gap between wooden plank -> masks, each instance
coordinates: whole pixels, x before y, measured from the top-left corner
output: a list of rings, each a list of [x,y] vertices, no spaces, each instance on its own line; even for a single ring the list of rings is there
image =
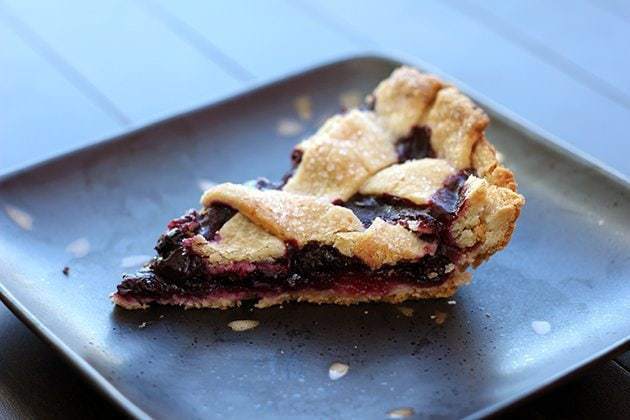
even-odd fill
[[[0,112],[0,174],[4,174],[41,160],[86,144],[99,138],[119,132],[124,126],[75,86],[68,81],[61,72],[50,64],[35,50],[20,37],[4,20],[0,18],[0,67],[2,74],[0,78],[0,93],[4,106]]]
[[[272,0],[265,2],[255,2],[244,0],[237,0],[226,3],[187,1],[175,3],[167,0],[149,0],[153,3],[157,3],[165,13],[176,17],[180,22],[184,22],[204,44],[208,42],[245,68],[258,80],[276,79],[282,75],[293,73],[308,66],[357,53],[361,47],[361,42],[353,41],[332,29],[315,16],[303,10],[292,1]],[[188,36],[176,27],[168,28],[179,37],[190,43]]]
[[[630,97],[605,80],[566,57],[518,30],[511,23],[496,15],[480,4],[474,5],[464,0],[453,2],[453,0],[447,0],[443,2],[453,9],[483,24],[490,30],[505,39],[539,57],[552,66],[564,72],[570,77],[624,107],[630,110]]]
[[[300,8],[307,14],[312,16],[333,30],[343,35],[351,41],[360,46],[373,48],[377,46],[376,42],[368,37],[355,31],[347,30],[347,26],[344,26],[343,23],[330,18],[327,14],[318,7],[316,2],[300,0],[294,0],[293,4],[298,6]]]
[[[40,37],[24,22],[11,12],[5,4],[0,3],[0,18],[28,45],[61,73],[61,75],[106,113],[125,126],[130,125],[130,119],[87,79],[71,65],[60,56],[45,40]]]
[[[62,57],[103,93],[136,125],[144,124],[188,110],[234,93],[246,85],[225,71],[186,40],[177,35],[159,19],[149,14],[140,6],[127,0],[110,0],[103,2],[87,2],[80,0],[65,0],[63,9],[53,2],[24,2],[20,0],[1,0],[6,4]]]
[[[161,6],[155,2],[144,0],[138,0],[135,2],[148,13],[162,22],[177,34],[189,42],[196,48],[219,66],[226,72],[242,82],[247,82],[251,81],[255,78],[253,74],[243,67],[237,62],[223,52],[215,45],[191,26],[182,20],[167,11]]]
[[[352,26],[341,17],[337,16],[332,17],[329,11],[324,10],[314,2],[310,2],[301,0],[294,0],[294,4],[303,9],[305,13],[313,15],[323,23],[333,30],[338,32],[354,42],[376,48],[380,47],[379,42],[362,33],[349,28]]]
[[[630,97],[605,80],[535,40],[521,33],[508,22],[484,8],[475,6],[465,1],[459,1],[454,5],[452,0],[448,0],[443,3],[456,10],[479,22],[508,41],[521,47],[540,58],[582,84],[623,106],[630,110]],[[302,1],[295,1],[304,9],[315,14],[324,22],[332,28],[352,39],[359,39],[372,45],[377,45],[377,43],[363,35],[358,35],[354,30],[348,30],[348,25],[336,21],[312,4],[307,4]],[[464,6],[461,10],[456,5]]]
[[[622,71],[630,66],[630,57],[619,52],[626,50],[630,33],[630,26],[620,17],[594,6],[586,0],[559,1],[551,2],[544,0],[531,0],[525,3],[499,0],[467,0],[471,4],[480,6],[507,22],[522,34],[542,44],[613,86],[624,95],[630,98],[630,73]]]

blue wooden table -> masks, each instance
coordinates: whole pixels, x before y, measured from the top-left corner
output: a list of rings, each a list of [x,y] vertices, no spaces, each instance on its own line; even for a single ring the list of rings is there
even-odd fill
[[[387,1],[289,0],[211,2],[154,0],[60,1],[0,0],[0,174],[7,172],[168,116],[232,95],[247,88],[325,61],[368,52],[408,56],[424,60],[512,111],[623,174],[630,177],[630,31],[630,2],[621,0],[526,1],[476,0]],[[22,416],[35,417],[100,416],[110,408],[82,380],[5,309],[0,307],[0,417]],[[613,415],[623,408],[630,412],[630,356],[626,355],[607,362],[560,389],[520,409],[519,414],[567,415],[578,411]]]

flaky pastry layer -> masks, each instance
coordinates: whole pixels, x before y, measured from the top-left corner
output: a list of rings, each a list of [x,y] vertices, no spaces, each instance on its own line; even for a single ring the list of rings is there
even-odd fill
[[[448,225],[448,236],[460,252],[455,271],[438,286],[399,284],[386,294],[377,293],[356,295],[337,288],[326,291],[308,289],[259,297],[259,308],[290,300],[344,304],[375,300],[398,302],[412,298],[448,297],[469,278],[465,268],[481,263],[508,243],[525,200],[517,192],[513,173],[499,162],[494,148],[484,136],[490,118],[457,88],[443,82],[435,76],[421,73],[411,67],[401,67],[377,86],[372,95],[374,102],[373,110],[354,109],[331,118],[313,135],[295,146],[299,158],[296,168],[281,190],[260,190],[252,187],[227,183],[212,187],[202,195],[202,206],[227,205],[238,212],[218,230],[214,239],[210,240],[199,234],[187,240],[187,245],[212,268],[238,263],[271,263],[287,255],[289,246],[299,248],[312,243],[333,247],[345,256],[358,258],[372,270],[404,263],[414,263],[426,256],[433,256],[439,246],[436,237],[425,237],[409,229],[407,225],[389,222],[377,216],[367,228],[351,210],[339,205],[357,195],[392,198],[419,207],[430,205],[435,195],[456,174],[467,174],[458,207]],[[431,156],[401,159],[399,142],[419,127],[428,129]],[[179,304],[189,307],[230,307],[249,297],[246,292],[242,297],[170,297],[156,303]],[[138,301],[116,294],[113,298],[117,304],[129,308],[144,306]]]
[[[398,225],[387,232],[387,239],[398,246],[382,249],[383,241],[376,235],[365,235],[360,222],[350,211],[331,203],[340,200],[345,201],[357,193],[383,195],[402,198],[419,205],[426,204],[447,178],[458,170],[471,169],[479,176],[471,176],[465,191],[466,209],[458,218],[454,235],[461,246],[476,247],[465,263],[478,264],[508,242],[524,199],[514,191],[516,187],[512,173],[498,162],[495,151],[483,136],[489,120],[485,113],[454,87],[446,85],[434,76],[421,73],[409,67],[401,67],[374,90],[375,110],[354,110],[330,118],[317,133],[297,146],[303,155],[297,169],[281,191],[261,191],[231,184],[218,185],[208,190],[200,200],[206,208],[214,203],[228,204],[259,229],[239,220],[244,233],[258,246],[255,255],[245,245],[241,256],[234,242],[240,242],[239,234],[224,235],[222,231],[232,228],[231,222],[219,232],[220,242],[208,244],[203,238],[195,238],[195,249],[214,263],[221,264],[237,260],[270,261],[282,252],[279,241],[292,241],[300,245],[313,241],[333,245],[346,255],[359,257],[372,268],[420,257],[431,251],[431,247],[419,240],[411,240],[409,231]],[[396,140],[418,125],[428,126],[431,130],[430,142],[436,157],[397,163]],[[369,250],[378,250],[375,257]]]

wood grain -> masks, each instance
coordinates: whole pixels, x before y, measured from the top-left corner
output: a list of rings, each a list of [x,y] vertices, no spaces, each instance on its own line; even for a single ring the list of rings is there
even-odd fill
[[[256,78],[261,80],[273,78],[319,63],[360,51],[362,47],[354,40],[332,30],[309,14],[304,12],[291,1],[273,0],[264,2],[240,0],[225,2],[202,2],[187,0],[175,2],[159,0],[161,7],[181,22],[185,22],[192,31],[212,43],[231,57]],[[186,39],[191,39],[190,30],[180,33]],[[173,29],[180,31],[181,27]]]
[[[16,0],[9,0],[5,3],[41,38],[46,40],[58,53],[67,62],[88,80],[135,124],[157,119],[220,98],[236,91],[243,84],[177,36],[159,20],[149,15],[134,4],[123,0],[114,0],[106,2],[85,2],[78,0],[68,0],[61,2],[32,2]]]

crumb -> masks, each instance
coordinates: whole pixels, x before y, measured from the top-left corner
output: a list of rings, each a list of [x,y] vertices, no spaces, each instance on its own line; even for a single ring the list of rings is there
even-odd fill
[[[148,323],[149,322],[142,322],[138,327],[139,329],[143,329],[147,327]]]
[[[33,224],[33,218],[29,214],[22,210],[16,207],[9,205],[5,205],[4,210],[8,217],[17,225],[21,228],[25,230],[32,230]]]
[[[444,323],[448,315],[447,313],[439,311],[436,311],[434,315],[431,315],[431,319],[434,320],[437,325],[440,325]]]
[[[159,317],[159,319],[162,319],[166,316],[162,314],[161,314]]]
[[[537,334],[542,335],[548,334],[551,330],[551,325],[549,322],[545,321],[534,321],[530,324],[532,328]]]
[[[339,101],[342,107],[347,110],[358,108],[361,104],[362,100],[362,96],[360,92],[356,90],[350,90],[343,93],[339,95]]]
[[[369,313],[368,310],[365,310],[364,313],[365,314],[367,315]]]
[[[397,419],[409,417],[414,415],[415,413],[413,409],[409,407],[402,407],[404,408],[400,408],[392,410],[387,413],[387,417],[393,419]]]
[[[409,229],[413,231],[417,231],[421,224],[420,221],[417,220],[407,221],[407,226]]]
[[[282,119],[278,122],[276,130],[279,135],[285,137],[291,137],[295,136],[303,131],[303,128],[300,122],[292,119],[288,119],[284,118],[286,119]]]
[[[603,226],[605,222],[604,219],[599,219],[597,223],[599,227],[600,226]]]
[[[343,363],[335,362],[330,366],[329,371],[329,378],[332,380],[337,380],[344,376],[348,373],[349,367],[348,365]]]
[[[397,308],[400,312],[400,313],[406,317],[412,317],[414,313],[414,309],[409,307],[402,306]]]
[[[446,304],[452,305],[456,305],[456,301],[454,300],[450,300],[446,302],[448,303]]]
[[[77,239],[70,243],[65,247],[66,251],[72,255],[77,258],[81,258],[89,254],[91,248],[90,243],[87,238],[82,237]]]
[[[65,266],[62,271],[62,272],[65,276],[69,276],[70,268],[67,266]]]
[[[486,312],[485,315],[488,319],[489,318],[492,316],[490,314]]]
[[[310,120],[312,117],[312,109],[311,100],[308,95],[301,95],[294,100],[293,104],[300,119],[305,120]]]
[[[229,327],[234,331],[240,332],[256,328],[259,324],[259,321],[255,320],[236,320],[229,323],[228,322],[228,327]]]

